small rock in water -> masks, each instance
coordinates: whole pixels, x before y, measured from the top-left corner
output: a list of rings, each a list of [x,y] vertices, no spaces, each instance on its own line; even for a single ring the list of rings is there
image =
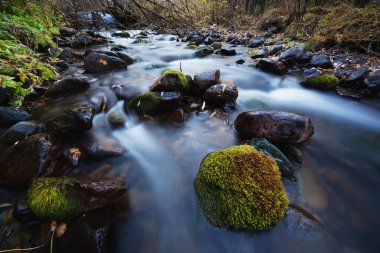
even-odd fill
[[[191,93],[193,93],[197,95],[201,95],[202,94],[210,87],[218,83],[220,78],[220,71],[221,70],[218,69],[214,70],[207,70],[200,73],[195,74],[194,78],[193,83],[190,89]]]
[[[239,60],[238,61],[237,59],[236,64],[239,64],[240,65],[245,63],[245,60],[241,59]]]
[[[308,87],[322,90],[326,90],[333,89],[339,84],[339,80],[336,76],[328,74],[324,74],[320,75],[314,75],[308,78],[304,81],[303,80],[302,84]]]
[[[158,78],[155,82],[149,89],[153,92],[187,92],[189,89],[188,80],[185,74],[178,70],[174,70],[168,69],[169,70],[165,70],[161,77]]]
[[[112,71],[113,70],[127,68],[127,63],[123,60],[119,58],[103,54],[95,53],[91,53],[85,58],[84,63],[84,67],[87,73],[96,73]]]
[[[118,128],[119,127],[123,127],[125,124],[125,120],[123,114],[117,111],[113,111],[108,114],[107,118],[112,127]]]
[[[220,49],[220,51],[221,55],[226,56],[232,56],[236,55],[236,50],[234,49],[229,50],[225,49],[221,48],[223,49]]]
[[[86,146],[84,146],[84,152],[85,160],[88,161],[94,161],[101,160],[118,156],[122,155],[126,151],[124,147],[119,144],[116,140],[109,138],[106,139],[98,140]]]
[[[332,68],[334,67],[332,61],[331,63],[330,57],[323,55],[315,55],[311,58],[310,62],[310,66],[314,67],[318,67],[326,69]]]
[[[142,89],[140,87],[133,85],[116,85],[112,86],[112,89],[118,99],[123,100],[129,100],[142,92]]]
[[[254,40],[250,40],[248,44],[248,47],[251,48],[255,48],[260,46],[264,44],[264,40],[262,39],[252,39]]]
[[[340,96],[345,97],[356,99],[360,99],[371,95],[371,91],[370,91],[366,89],[348,88],[344,87],[337,87],[337,92]]]
[[[62,97],[66,95],[72,94],[77,92],[81,92],[85,91],[89,88],[90,84],[87,80],[83,78],[73,77],[66,77],[56,82],[48,88],[44,94],[45,97]]]
[[[279,75],[282,75],[286,73],[287,72],[287,68],[284,63],[280,62],[281,61],[276,61],[268,59],[262,59],[257,63],[257,67],[262,70],[268,72]]]
[[[203,57],[213,54],[214,50],[211,46],[200,46],[195,53],[195,56],[198,57],[202,58]]]
[[[217,106],[223,106],[227,103],[229,102],[234,103],[236,100],[238,96],[238,91],[236,87],[233,87],[227,84],[217,84],[207,89],[204,95],[204,100],[205,100],[207,104],[211,104]]]
[[[0,125],[3,126],[9,126],[21,121],[25,121],[29,120],[31,116],[30,115],[29,113],[21,109],[18,109],[11,107],[0,106]]]
[[[302,46],[298,46],[296,47],[290,48],[285,51],[280,55],[279,60],[286,61],[290,63],[293,63],[297,61],[305,51],[305,47],[306,48],[303,44]]]
[[[291,113],[276,111],[254,111],[250,112],[243,112],[235,119],[235,128],[240,135],[245,139],[260,138],[265,138],[270,141],[282,143],[303,143],[310,139],[314,132],[314,128],[310,118],[302,115]]]

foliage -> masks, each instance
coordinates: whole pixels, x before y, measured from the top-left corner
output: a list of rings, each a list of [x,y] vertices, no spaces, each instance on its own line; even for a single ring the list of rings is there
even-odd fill
[[[61,220],[66,220],[77,216],[80,208],[78,202],[74,198],[70,196],[67,190],[67,186],[65,184],[65,178],[41,178],[35,180],[32,184],[28,192],[28,205],[34,214],[41,218],[45,218]]]
[[[29,94],[29,90],[24,88],[23,87],[23,83],[14,81],[14,77],[4,75],[0,75],[0,86],[10,89],[13,96],[11,101],[11,105],[16,107],[22,105],[23,98],[27,95]]]
[[[207,219],[215,226],[237,230],[256,231],[262,230],[275,225],[282,219],[288,206],[288,200],[284,188],[282,184],[278,167],[275,161],[271,158],[259,152],[249,145],[243,145],[229,148],[211,153],[205,157],[200,166],[200,168],[195,180],[195,188],[198,195],[200,204],[204,212]]]

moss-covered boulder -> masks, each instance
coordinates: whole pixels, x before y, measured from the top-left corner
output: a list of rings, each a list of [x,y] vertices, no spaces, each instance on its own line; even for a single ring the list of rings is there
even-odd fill
[[[326,90],[333,89],[339,84],[339,80],[336,76],[328,74],[321,74],[323,75],[314,76],[307,78],[303,83],[305,86],[317,89]]]
[[[189,88],[188,81],[188,80],[185,74],[178,70],[166,69],[163,73],[161,77],[157,80],[155,82],[149,89],[153,92],[187,92]]]
[[[127,103],[125,103],[124,108],[127,113],[132,111],[133,112],[140,116],[145,116],[143,115],[152,116],[157,116],[155,115],[168,112],[172,112],[181,106],[182,100],[181,94],[178,92],[147,92],[142,94],[138,95],[133,98]]]
[[[279,169],[275,161],[270,157],[265,155],[248,145],[235,146],[222,150],[211,153],[205,157],[201,164],[195,180],[195,188],[199,199],[200,205],[203,210],[206,217],[212,224],[218,227],[229,228],[235,230],[254,231],[258,231],[269,228],[277,224],[284,216],[288,206],[288,199],[285,193],[284,187],[281,181]]]

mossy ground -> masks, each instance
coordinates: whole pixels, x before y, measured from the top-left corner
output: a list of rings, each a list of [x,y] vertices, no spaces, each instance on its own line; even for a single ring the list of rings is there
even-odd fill
[[[339,79],[336,76],[327,74],[317,76],[308,78],[304,83],[308,86],[313,88],[327,90],[335,88],[339,83]]]
[[[229,228],[234,230],[257,231],[265,229],[275,225],[282,219],[288,206],[288,200],[283,186],[281,181],[279,169],[273,159],[259,152],[249,145],[241,145],[232,147],[209,154],[202,162],[198,173],[195,180],[195,185],[196,191],[199,197],[200,204],[208,220],[217,227]]]
[[[65,185],[65,178],[41,178],[34,181],[31,186],[28,193],[28,205],[34,214],[41,218],[46,218],[60,220],[67,220],[72,218],[78,215],[80,211],[79,205],[77,201],[69,195]]]

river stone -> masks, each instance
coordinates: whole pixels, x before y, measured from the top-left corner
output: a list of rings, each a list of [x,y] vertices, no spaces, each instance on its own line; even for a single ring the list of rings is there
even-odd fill
[[[257,67],[262,70],[267,72],[279,75],[282,75],[286,73],[287,72],[287,68],[285,64],[279,61],[276,61],[268,59],[262,59],[257,63]]]
[[[220,79],[220,71],[221,70],[218,69],[214,70],[206,70],[200,73],[195,74],[193,82],[190,88],[191,92],[192,93],[196,95],[200,95],[204,93],[208,88],[218,83]]]
[[[84,67],[87,73],[96,73],[112,71],[113,70],[127,68],[127,63],[121,59],[116,57],[110,56],[103,54],[95,53],[91,53],[85,58],[84,63]]]
[[[234,49],[229,50],[227,49],[222,48],[221,50],[220,48],[220,51],[221,55],[226,56],[232,56],[236,55],[236,50]]]
[[[207,89],[204,95],[204,100],[207,104],[211,104],[217,106],[222,106],[229,102],[234,103],[236,100],[238,96],[238,91],[236,87],[233,87],[227,84],[216,84]]]
[[[251,146],[252,146],[257,150],[264,154],[269,156],[273,158],[276,162],[279,167],[281,174],[282,177],[287,178],[293,180],[295,180],[293,166],[289,160],[287,158],[276,146],[272,144],[264,138],[253,138],[251,141]]]
[[[380,71],[376,71],[369,74],[369,75],[365,80],[365,87],[371,91],[371,92],[376,93],[380,92]]]
[[[323,55],[314,55],[311,59],[309,64],[313,67],[317,67],[326,69],[333,68],[333,63],[331,62],[330,57]]]
[[[129,38],[130,36],[129,32],[125,31],[117,31],[113,33],[112,36],[125,38]]]
[[[61,36],[68,37],[72,36],[76,34],[76,30],[72,28],[68,27],[61,27],[60,29],[59,27],[59,32]]]
[[[77,36],[70,42],[71,47],[74,48],[85,48],[94,45],[98,44],[102,44],[106,42],[105,40],[92,37],[88,35],[84,34],[81,34]]]
[[[60,176],[64,174],[68,168],[68,165],[58,147],[50,136],[44,133],[36,134],[22,140],[16,144],[11,146],[4,151],[0,157],[1,170],[0,177],[0,185],[14,187],[24,187],[31,183],[34,178],[39,177]]]
[[[88,130],[92,128],[92,121],[94,114],[94,109],[92,105],[86,104],[77,104],[66,110],[57,114],[52,118],[46,122],[46,131],[57,137],[70,137],[81,134],[83,132]]]
[[[220,42],[214,42],[211,46],[215,49],[213,50],[218,50],[222,48],[223,44]]]
[[[305,48],[307,48],[303,45],[299,46],[290,48],[285,51],[280,55],[279,60],[284,61],[286,61],[290,63],[293,63],[297,61],[305,51]]]
[[[252,53],[251,54],[251,59],[253,59],[266,58],[267,56],[267,51],[266,51],[263,49],[256,51]]]
[[[127,63],[127,65],[130,65],[134,63],[135,61],[135,59],[129,55],[124,53],[118,52],[116,52],[117,56],[117,57],[121,59]]]
[[[112,127],[116,128],[121,127],[123,127],[125,124],[125,120],[123,114],[119,112],[114,110],[115,111],[110,112],[107,117],[108,121]]]
[[[121,156],[124,152],[125,154],[126,149],[122,146],[115,140],[111,138],[106,138],[108,139],[102,139],[90,144],[83,147],[85,159],[87,161],[95,161],[102,160],[118,156]]]
[[[25,111],[21,109],[17,109],[13,107],[10,107],[0,106],[0,125],[3,126],[7,126],[12,125],[18,122],[22,121],[26,121],[30,119],[30,114]]]
[[[236,131],[245,139],[260,138],[265,138],[272,142],[287,143],[303,143],[310,139],[314,132],[314,128],[310,118],[302,115],[292,113],[276,111],[250,111],[239,114],[234,123]]]
[[[85,59],[83,58],[85,57],[81,54],[70,48],[64,48],[60,54],[59,54],[58,58],[59,58],[69,63],[71,63]]]
[[[198,57],[202,58],[203,57],[213,54],[214,50],[211,46],[205,45],[206,46],[201,46],[197,47],[197,51],[195,52],[195,56]]]
[[[264,44],[264,40],[262,39],[253,39],[249,41],[248,46],[250,48],[255,48],[263,45]]]
[[[142,92],[142,89],[140,87],[133,85],[126,85],[120,84],[122,85],[116,85],[112,86],[112,90],[115,94],[118,99],[123,100],[129,100]]]
[[[370,73],[370,71],[368,68],[364,67],[363,67],[362,68],[352,71],[348,76],[341,81],[342,85],[346,85],[354,87],[363,87],[365,77]]]
[[[279,53],[286,48],[282,45],[279,45],[274,47],[270,50],[269,49],[268,55],[275,55]]]
[[[155,92],[187,92],[189,87],[188,86],[188,81],[187,77],[180,71],[167,69],[157,80],[156,80],[150,88],[150,91]]]
[[[13,144],[24,139],[25,138],[35,133],[39,130],[39,126],[36,124],[32,122],[26,121],[22,121],[24,122],[19,122],[14,125],[8,129],[1,135],[0,139],[0,143],[5,145],[8,146]]]
[[[46,97],[63,97],[63,96],[75,93],[80,92],[86,91],[89,88],[90,84],[86,79],[75,77],[66,77],[56,82],[48,88],[44,95]]]
[[[338,86],[336,89],[338,94],[343,97],[346,97],[356,99],[360,99],[371,95],[371,91],[370,91],[366,89],[351,88],[347,87],[342,87]]]

